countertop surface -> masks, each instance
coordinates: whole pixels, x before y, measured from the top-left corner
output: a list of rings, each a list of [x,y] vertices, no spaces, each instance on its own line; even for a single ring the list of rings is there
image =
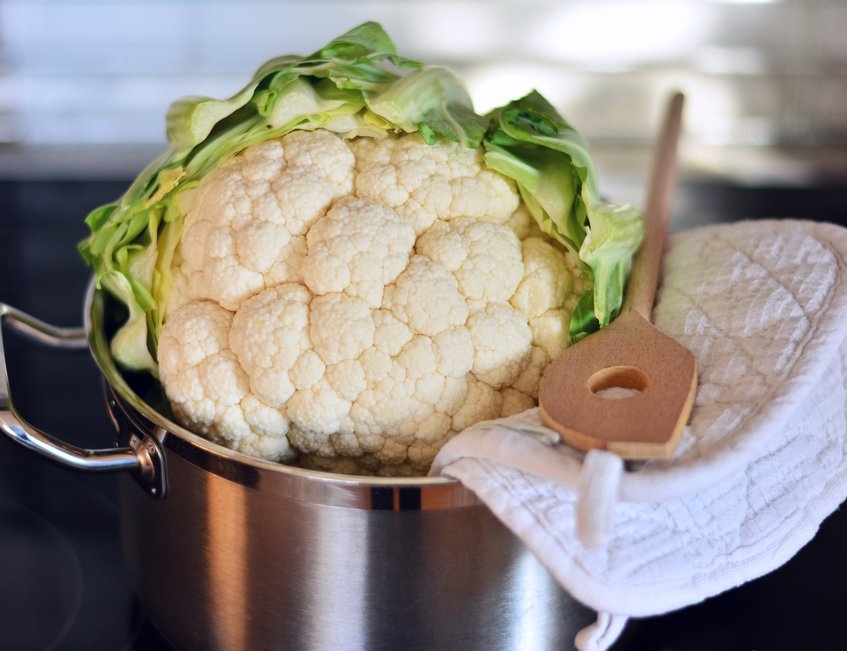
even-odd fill
[[[136,599],[121,557],[115,476],[85,474],[56,466],[0,436],[0,649],[115,650],[168,650]],[[783,567],[759,579],[697,605],[662,616],[630,622],[614,651],[836,649],[844,644],[843,606],[847,601],[847,514],[843,507],[824,522],[816,537]],[[55,325],[76,326],[82,323],[82,300],[90,274],[76,254],[75,244],[87,234],[83,219],[88,210],[119,197],[129,181],[42,180],[0,180],[0,300]],[[4,340],[13,399],[22,416],[41,429],[82,447],[111,447],[115,434],[104,410],[99,372],[87,352],[50,351],[6,330]],[[672,227],[681,230],[712,222],[771,217],[807,218],[847,224],[847,185],[835,184],[810,188],[733,186],[719,180],[686,184],[677,190]]]

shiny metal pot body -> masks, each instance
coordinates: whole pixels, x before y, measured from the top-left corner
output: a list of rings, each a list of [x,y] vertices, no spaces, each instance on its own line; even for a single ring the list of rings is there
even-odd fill
[[[260,651],[264,649],[329,650],[341,649],[386,650],[548,650],[572,648],[575,632],[594,619],[594,614],[571,598],[546,571],[533,554],[460,483],[441,478],[364,478],[309,471],[253,459],[213,444],[179,427],[151,406],[112,364],[103,328],[103,296],[89,291],[87,341],[104,375],[108,409],[118,433],[119,447],[83,451],[53,438],[22,421],[11,403],[3,363],[0,373],[0,429],[16,441],[61,463],[85,470],[125,472],[121,485],[122,538],[127,564],[143,606],[163,636],[179,650]],[[50,343],[72,341],[72,332],[52,328],[4,306],[3,320]]]
[[[134,481],[123,482],[122,511],[124,546],[130,570],[144,605],[162,633],[180,649],[223,649],[249,651],[272,648],[322,651],[334,649],[480,649],[568,649],[577,629],[590,618],[555,582],[535,558],[484,506],[472,502],[461,486],[448,482],[383,484],[329,479],[304,473],[268,477],[214,458],[198,459],[180,443],[171,448],[166,441],[168,489],[164,500],[151,499]]]

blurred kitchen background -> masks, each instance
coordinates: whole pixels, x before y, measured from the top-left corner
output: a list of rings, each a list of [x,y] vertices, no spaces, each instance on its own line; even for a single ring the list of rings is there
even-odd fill
[[[185,95],[231,96],[264,60],[279,54],[307,54],[358,23],[370,19],[381,21],[404,55],[455,68],[465,80],[481,112],[537,87],[591,141],[606,191],[621,200],[640,202],[650,151],[666,96],[676,88],[688,95],[681,173],[692,182],[717,180],[748,187],[844,186],[847,166],[847,3],[833,0],[731,1],[681,0],[628,1],[622,0],[499,1],[495,0],[276,1],[142,0],[0,0],[0,178],[130,179],[164,148],[164,115],[170,101]]]

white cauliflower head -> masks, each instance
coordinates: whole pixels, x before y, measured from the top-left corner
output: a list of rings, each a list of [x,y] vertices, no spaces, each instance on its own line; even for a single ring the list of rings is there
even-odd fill
[[[178,419],[193,430],[240,451],[273,460],[293,460],[324,469],[390,474],[425,473],[440,446],[450,437],[475,422],[517,412],[534,404],[542,371],[567,343],[567,324],[576,299],[586,288],[574,257],[533,227],[513,182],[483,166],[481,151],[446,142],[427,144],[417,135],[344,139],[326,130],[300,131],[250,147],[229,158],[200,182],[185,215],[184,233],[174,257],[174,287],[158,345],[160,379]]]

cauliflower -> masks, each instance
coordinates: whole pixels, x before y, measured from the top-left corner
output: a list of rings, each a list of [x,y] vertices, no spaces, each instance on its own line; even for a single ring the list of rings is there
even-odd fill
[[[481,153],[451,143],[428,145],[416,134],[346,140],[327,131],[299,131],[249,147],[225,161],[199,184],[184,219],[184,233],[173,258],[174,287],[158,341],[159,377],[176,416],[184,425],[234,449],[278,462],[294,459],[322,468],[398,474],[425,472],[443,442],[469,424],[510,414],[534,404],[542,370],[567,344],[565,324],[586,282],[572,253],[539,232],[517,227],[523,209],[515,183],[484,168]]]
[[[111,352],[121,367],[158,376],[175,416],[186,428],[248,455],[335,471],[392,474],[424,473],[445,440],[476,422],[516,413],[535,405],[542,372],[568,344],[609,323],[621,303],[624,281],[644,230],[639,212],[601,199],[586,142],[537,91],[478,116],[464,86],[451,71],[403,58],[378,23],[363,23],[307,57],[287,56],[267,61],[242,90],[226,100],[192,97],[172,103],[167,115],[168,150],[145,170],[119,200],[93,210],[85,220],[92,233],[79,246],[99,285],[125,307],[125,321],[111,340]]]

